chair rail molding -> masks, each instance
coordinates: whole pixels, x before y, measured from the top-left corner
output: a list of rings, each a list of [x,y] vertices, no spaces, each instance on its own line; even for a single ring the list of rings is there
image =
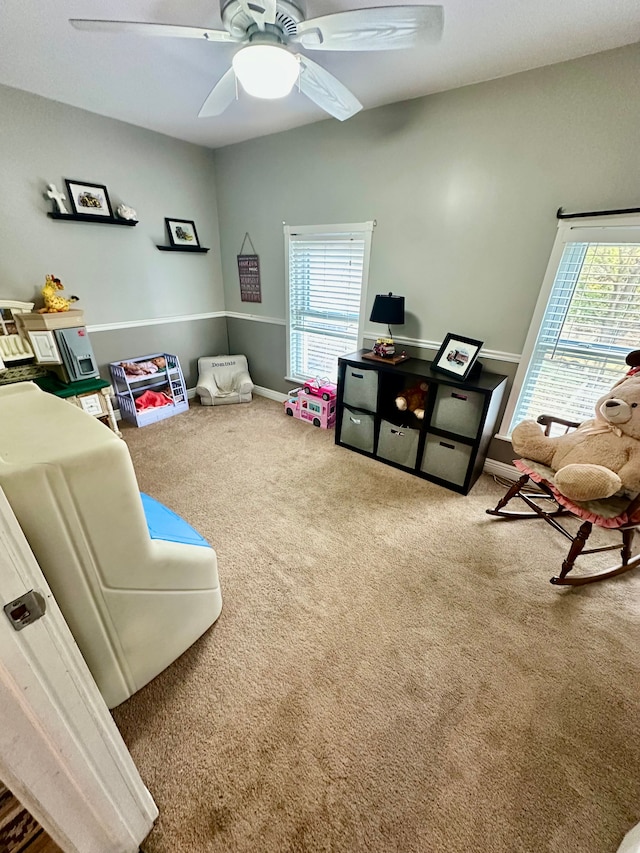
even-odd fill
[[[478,356],[479,360],[483,358],[518,364],[522,358],[521,354],[487,349],[483,347]],[[434,341],[423,339],[417,339],[399,336],[394,334],[394,342],[413,346],[424,349],[433,349],[438,351],[442,345],[442,341]],[[371,333],[365,332],[364,337],[375,339],[379,336],[379,331]]]
[[[190,322],[207,319],[228,318],[252,322],[266,323],[271,325],[286,326],[286,319],[282,318],[242,312],[220,310],[208,312],[152,318],[142,318],[133,320],[117,321],[109,323],[87,325],[88,333],[96,333],[148,326],[176,323]],[[510,363],[519,364],[522,358],[521,354],[483,348],[478,357]],[[394,335],[394,340],[398,343],[423,349],[439,350],[442,342],[431,340],[405,337]],[[379,335],[379,330],[364,331],[363,338],[376,339]]]
[[[183,315],[176,315],[164,317],[150,318],[143,318],[132,320],[116,321],[110,323],[86,325],[88,333],[97,333],[125,329],[174,323],[189,322],[200,320],[222,318],[226,317],[226,312],[222,311],[214,311]]]
[[[279,325],[286,326],[286,320],[283,318],[278,318],[254,314],[239,312],[225,312],[226,316],[231,318],[266,323],[274,325]]]

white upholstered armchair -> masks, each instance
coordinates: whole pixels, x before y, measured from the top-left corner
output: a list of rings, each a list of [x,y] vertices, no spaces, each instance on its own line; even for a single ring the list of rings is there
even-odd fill
[[[199,396],[202,405],[213,405],[250,402],[252,398],[252,390],[254,386],[248,371],[247,358],[243,355],[220,355],[209,357],[203,357],[198,360],[198,381],[196,391]]]

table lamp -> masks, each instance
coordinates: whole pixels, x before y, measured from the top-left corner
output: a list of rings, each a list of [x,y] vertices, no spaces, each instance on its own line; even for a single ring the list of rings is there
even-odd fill
[[[400,356],[395,356],[395,348],[391,330],[391,325],[404,325],[404,305],[405,297],[390,294],[376,294],[370,318],[370,322],[383,323],[388,326],[388,337],[377,338],[372,352],[365,357],[387,360],[393,363],[406,360],[408,356],[404,353]]]

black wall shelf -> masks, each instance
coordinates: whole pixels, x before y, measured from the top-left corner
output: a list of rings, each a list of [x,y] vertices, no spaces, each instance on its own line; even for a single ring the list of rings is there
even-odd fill
[[[96,216],[88,214],[64,214],[57,212],[48,212],[47,216],[53,219],[80,222],[84,222],[125,226],[134,226],[138,224],[138,220],[127,220],[114,217]]]
[[[181,246],[161,245],[157,245],[157,249],[164,251],[184,252],[193,253],[206,253],[210,251],[210,248],[200,247]]]

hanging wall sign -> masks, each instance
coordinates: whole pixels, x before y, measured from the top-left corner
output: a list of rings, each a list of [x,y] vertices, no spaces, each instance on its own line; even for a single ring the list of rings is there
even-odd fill
[[[243,241],[240,254],[237,255],[238,268],[241,297],[241,301],[261,303],[261,289],[259,263],[259,258],[255,251],[250,237],[247,232]],[[247,239],[255,254],[243,254],[244,247]]]

